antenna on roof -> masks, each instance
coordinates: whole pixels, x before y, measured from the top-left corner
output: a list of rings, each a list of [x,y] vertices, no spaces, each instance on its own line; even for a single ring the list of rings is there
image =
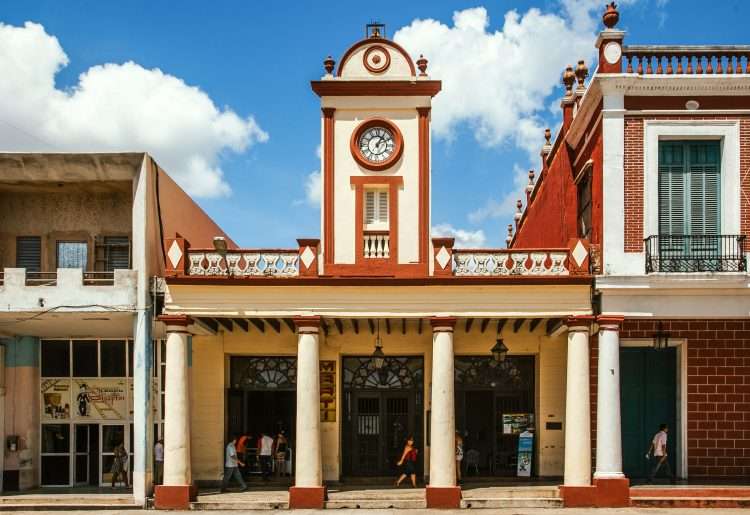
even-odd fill
[[[385,24],[377,22],[373,20],[366,25],[365,36],[367,38],[386,38]]]

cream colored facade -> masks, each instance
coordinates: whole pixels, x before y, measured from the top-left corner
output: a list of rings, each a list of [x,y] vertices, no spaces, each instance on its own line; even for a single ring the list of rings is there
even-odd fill
[[[194,336],[192,340],[192,405],[193,421],[191,429],[193,480],[218,482],[223,472],[223,451],[226,434],[226,391],[229,387],[229,356],[296,356],[298,336],[283,325],[280,333],[233,330],[207,336]],[[547,430],[545,421],[563,422],[565,412],[565,379],[567,338],[565,332],[555,336],[547,335],[542,323],[532,332],[528,332],[528,321],[518,333],[506,331],[504,340],[509,349],[509,355],[530,355],[535,357],[536,372],[535,409],[539,426],[537,430],[539,455],[537,463],[539,476],[559,477],[563,475],[564,434],[562,430]],[[374,337],[363,321],[359,334],[355,334],[349,321],[345,321],[342,335],[332,325],[327,336],[320,336],[320,360],[336,360],[339,386],[336,390],[337,422],[321,423],[324,481],[342,480],[341,457],[343,403],[340,383],[341,357],[351,355],[368,356],[372,353]],[[422,356],[424,360],[424,392],[430,392],[432,335],[429,325],[425,324],[421,335],[417,330],[418,321],[411,319],[407,320],[407,334],[402,333],[402,320],[393,321],[390,335],[381,330],[386,355]],[[465,320],[459,320],[455,331],[454,342],[456,356],[487,356],[495,341],[495,332],[490,326],[483,334],[478,323],[473,323],[469,332],[465,332]],[[429,470],[429,452],[427,448],[424,470]],[[429,402],[424,403],[424,417],[431,410]]]

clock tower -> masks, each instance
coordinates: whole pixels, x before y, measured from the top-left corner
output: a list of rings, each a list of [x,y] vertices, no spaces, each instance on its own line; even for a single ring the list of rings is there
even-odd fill
[[[431,100],[441,89],[440,81],[430,80],[427,74],[427,60],[420,56],[416,63],[402,47],[385,37],[383,24],[369,24],[364,38],[349,48],[337,63],[329,56],[324,62],[326,73],[322,79],[311,83],[312,89],[321,98],[322,220],[321,242],[323,274],[330,276],[422,277],[429,275],[432,252],[430,245],[430,121]]]

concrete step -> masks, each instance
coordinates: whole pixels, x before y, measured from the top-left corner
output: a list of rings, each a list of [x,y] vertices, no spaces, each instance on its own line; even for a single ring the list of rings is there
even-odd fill
[[[325,506],[326,509],[426,509],[426,504],[424,498],[420,499],[395,498],[393,499],[339,499],[326,501]]]
[[[562,499],[549,497],[516,497],[512,498],[502,497],[494,497],[490,498],[465,498],[461,500],[461,508],[484,509],[521,508],[562,508],[563,504]]]
[[[750,508],[750,497],[644,497],[640,497],[631,497],[631,506],[635,507],[654,508]]]
[[[706,497],[750,497],[750,487],[736,486],[723,486],[719,487],[705,486],[674,486],[670,487],[648,486],[638,486],[630,489],[630,497],[691,497],[695,498]]]
[[[253,500],[255,501],[229,501],[223,502],[219,501],[211,502],[201,501],[189,503],[192,510],[207,511],[216,511],[214,510],[231,511],[258,510],[274,510],[289,509],[288,501],[275,501],[271,500],[267,501]]]
[[[76,505],[98,505],[106,506],[110,505],[121,506],[134,505],[133,497],[119,497],[95,496],[84,494],[79,496],[67,494],[57,496],[41,495],[10,495],[0,496],[0,506],[8,504],[17,505],[51,505],[55,504]]]
[[[473,498],[559,498],[559,489],[556,487],[500,487],[478,488],[467,488],[462,490],[462,495],[464,499]]]
[[[66,512],[73,511],[113,511],[120,512],[126,510],[139,510],[143,507],[133,504],[99,504],[82,502],[78,503],[62,502],[42,504],[38,503],[16,503],[4,502],[0,504],[0,512],[37,511],[62,511]]]

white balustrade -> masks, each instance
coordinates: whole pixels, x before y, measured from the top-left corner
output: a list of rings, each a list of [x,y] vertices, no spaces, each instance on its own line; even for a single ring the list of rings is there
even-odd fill
[[[363,241],[364,249],[363,248],[365,258],[390,258],[390,252],[389,235],[386,233],[364,233]]]
[[[208,251],[189,251],[189,275],[199,276],[264,277],[294,277],[299,276],[298,251],[261,251],[241,251],[229,252],[224,256],[216,252]]]
[[[526,276],[551,275],[569,275],[569,271],[566,266],[568,251],[528,251],[522,252],[506,250],[468,251],[454,250],[455,269],[454,274],[458,276],[505,276],[522,275]]]

